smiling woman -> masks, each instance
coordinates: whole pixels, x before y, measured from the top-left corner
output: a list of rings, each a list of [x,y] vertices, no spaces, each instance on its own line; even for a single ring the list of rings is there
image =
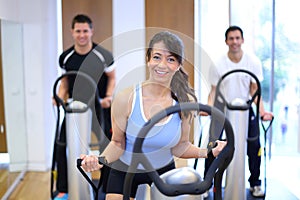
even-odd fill
[[[123,187],[126,174],[129,172],[134,174],[134,179],[131,186],[131,199],[135,198],[138,186],[141,184],[149,184],[153,183],[146,170],[140,173],[139,170],[144,170],[144,166],[138,166],[136,171],[128,171],[133,156],[138,156],[134,151],[133,146],[134,142],[138,136],[138,132],[144,125],[154,115],[170,106],[185,102],[196,102],[197,100],[193,88],[189,87],[188,76],[183,69],[184,51],[183,42],[177,35],[167,31],[163,31],[155,34],[150,41],[146,54],[146,61],[150,76],[147,80],[130,87],[117,94],[113,100],[112,109],[112,121],[113,133],[111,141],[104,151],[100,155],[111,167],[106,194],[106,199],[123,199]],[[193,115],[193,111],[184,111],[180,113],[175,113],[157,123],[155,127],[149,131],[148,136],[144,139],[143,148],[143,152],[151,162],[156,171],[161,174],[175,168],[175,163],[174,156],[178,158],[202,158],[207,157],[207,149],[200,148],[192,144],[189,139]],[[87,171],[94,171],[104,166],[98,163],[98,157],[90,155],[81,155],[82,160],[81,165]],[[216,157],[227,143],[218,141],[216,146],[211,152]]]

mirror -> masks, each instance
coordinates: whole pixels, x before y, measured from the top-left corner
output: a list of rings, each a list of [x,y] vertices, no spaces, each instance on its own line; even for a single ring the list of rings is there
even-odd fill
[[[18,175],[15,175],[26,171],[27,167],[27,134],[25,120],[25,95],[24,76],[23,53],[23,29],[22,24],[15,22],[4,20],[0,20],[1,30],[0,37],[1,35],[1,58],[0,67],[3,83],[3,87],[1,88],[3,95],[3,100],[4,116],[0,117],[4,119],[4,125],[5,131],[1,134],[6,134],[7,153],[1,153],[1,157],[6,159],[0,159],[0,172],[8,178],[1,183],[1,193],[4,188],[9,188]],[[0,197],[4,194],[0,193]],[[2,162],[8,162],[6,163],[1,163]]]

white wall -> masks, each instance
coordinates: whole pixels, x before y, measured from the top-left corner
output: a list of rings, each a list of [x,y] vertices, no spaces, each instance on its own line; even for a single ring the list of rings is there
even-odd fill
[[[15,22],[21,21],[22,17],[21,18],[21,13],[20,4],[21,0],[0,0],[0,18],[6,20],[17,21]]]
[[[39,1],[31,0],[33,4],[26,2],[27,8],[29,13],[34,13],[36,17],[29,17],[25,23],[24,28],[24,62],[25,74],[26,96],[26,111],[28,143],[28,169],[33,170],[46,169],[50,167],[52,147],[55,123],[52,105],[52,88],[54,81],[57,77],[57,59],[58,55],[56,13],[56,1]]]
[[[7,136],[6,134],[7,142],[7,148],[10,153],[10,169],[13,171],[18,171],[27,168],[27,144],[25,112],[25,96],[23,59],[23,29],[21,24],[19,23],[1,19],[1,37],[2,59],[3,89],[5,108],[4,112],[5,114],[5,119],[14,119],[12,120],[6,120],[5,125]]]
[[[18,114],[14,109],[14,105],[7,103],[11,100],[6,98],[5,109],[11,111],[10,115],[6,115],[6,124],[13,127],[7,127],[7,130],[18,129],[21,131],[25,128],[25,133],[27,137],[27,141],[18,140],[16,135],[12,136],[14,144],[7,144],[12,147],[8,150],[10,155],[15,155],[18,150],[18,146],[25,142],[27,146],[27,170],[44,170],[49,169],[51,162],[53,137],[55,125],[55,119],[51,102],[52,92],[52,86],[57,76],[57,59],[58,55],[57,28],[57,18],[56,1],[50,0],[45,1],[35,0],[0,0],[0,18],[6,20],[18,22],[22,24],[23,38],[23,70],[25,101],[24,103],[25,107],[25,127],[19,126],[16,123],[16,118]],[[16,73],[22,73],[22,69],[6,75],[4,85],[7,85],[14,81],[15,77],[21,75]],[[11,135],[16,134],[13,131],[6,134]],[[14,163],[14,156],[10,157],[12,163]]]
[[[144,1],[129,0],[125,1],[121,0],[113,0],[113,48],[117,66],[116,72],[117,74],[117,84],[116,91],[125,87],[127,87],[141,81],[145,80],[145,43],[145,5]]]

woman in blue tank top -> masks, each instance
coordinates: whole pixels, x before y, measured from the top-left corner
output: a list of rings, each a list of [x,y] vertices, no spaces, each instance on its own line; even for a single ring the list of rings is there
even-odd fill
[[[132,150],[135,139],[142,126],[153,116],[160,111],[177,103],[186,102],[196,102],[197,100],[193,89],[189,86],[188,77],[183,68],[183,41],[176,35],[166,31],[157,33],[151,40],[146,55],[147,66],[149,70],[149,77],[146,81],[126,89],[117,94],[113,100],[112,107],[112,123],[113,135],[110,143],[100,156],[104,158],[105,162],[110,164],[112,168],[109,176],[106,194],[106,199],[123,199],[123,185],[128,166],[130,164],[132,156],[139,156],[133,154]],[[190,143],[189,136],[192,120],[194,113],[187,111],[182,113],[173,114],[163,119],[150,130],[145,139],[143,145],[143,152],[160,175],[161,174],[175,168],[173,157],[186,158],[207,158],[207,149],[202,149]],[[98,156],[93,156],[81,155],[82,160],[82,167],[88,172],[100,169],[102,165],[98,164]],[[131,191],[131,199],[135,198],[136,192],[139,184],[149,183],[149,186],[152,182],[146,173],[135,173]],[[217,147],[213,148],[212,153],[216,157],[226,144],[225,142],[217,141]],[[142,165],[137,168],[143,169]]]

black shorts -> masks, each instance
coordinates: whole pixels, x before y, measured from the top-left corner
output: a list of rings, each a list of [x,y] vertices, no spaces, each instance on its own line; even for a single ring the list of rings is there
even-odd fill
[[[128,172],[122,171],[117,170],[113,167],[112,166],[109,176],[108,180],[106,193],[123,194],[123,189],[125,177],[127,173]],[[135,198],[139,184],[146,184],[151,185],[153,181],[149,177],[147,172],[143,173],[135,173],[134,176],[132,183],[130,197]],[[175,168],[175,164],[173,160],[172,162],[164,167],[157,170],[158,174],[160,175]]]

